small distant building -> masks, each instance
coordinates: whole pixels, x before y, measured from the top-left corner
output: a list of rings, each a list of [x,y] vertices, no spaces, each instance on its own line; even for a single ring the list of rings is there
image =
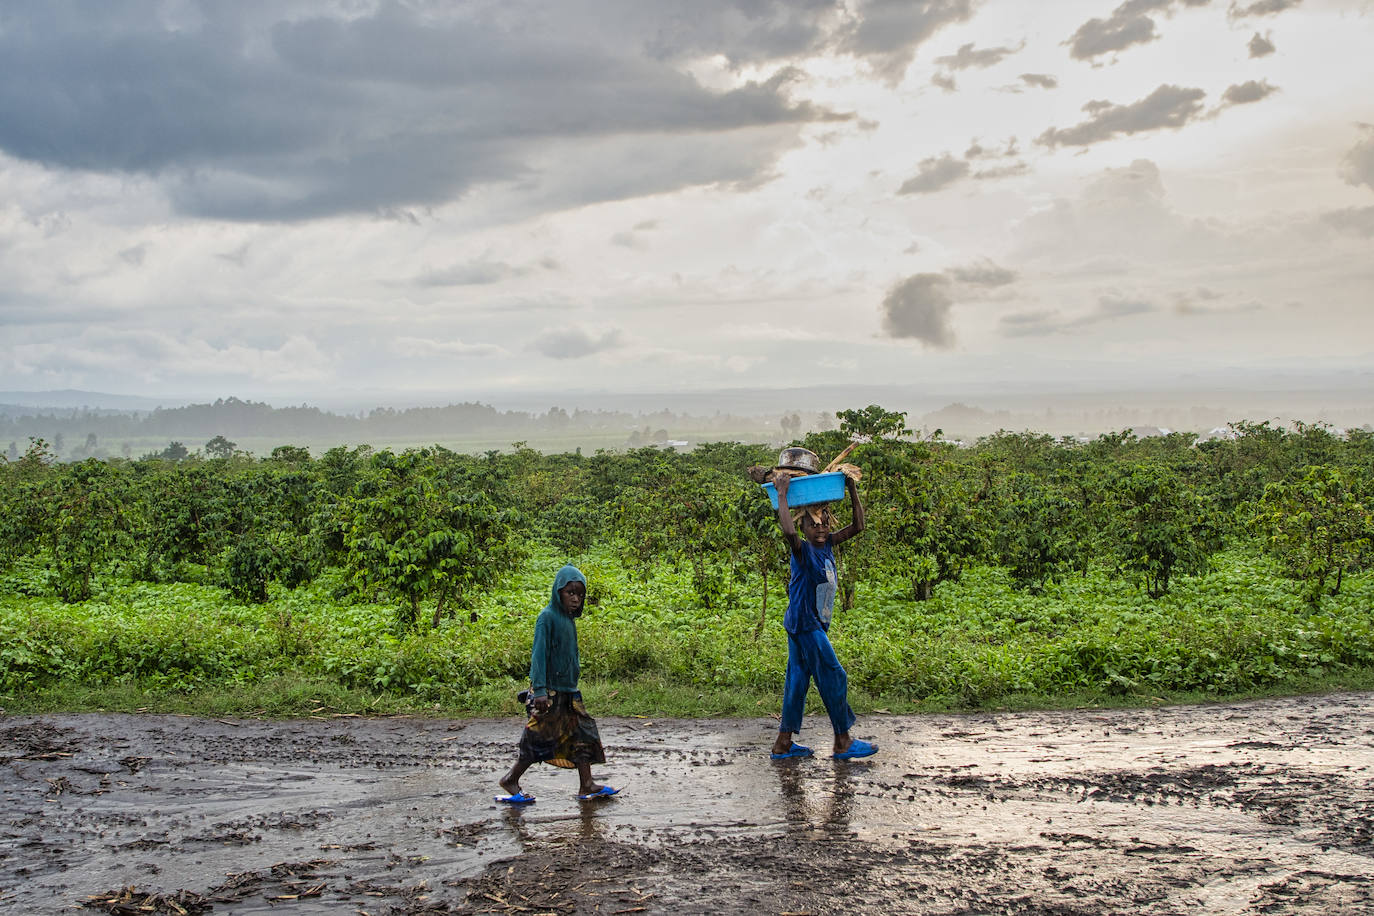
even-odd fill
[[[1214,428],[1199,436],[1197,442],[1203,442],[1221,440],[1234,440],[1238,438],[1237,431],[1228,426],[1219,426]]]

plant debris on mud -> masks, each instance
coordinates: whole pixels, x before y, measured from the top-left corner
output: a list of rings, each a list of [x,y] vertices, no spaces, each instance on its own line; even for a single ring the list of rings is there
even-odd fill
[[[1346,694],[1195,707],[870,718],[857,727],[882,750],[865,761],[768,760],[773,720],[602,720],[609,761],[598,776],[624,790],[615,798],[579,803],[574,773],[537,767],[523,778],[538,803],[515,809],[492,800],[519,733],[519,721],[396,718],[271,721],[98,714],[0,718],[0,912],[57,913],[78,909],[115,914],[502,914],[865,913],[1063,916],[1221,912],[1250,916],[1374,913],[1374,694]]]

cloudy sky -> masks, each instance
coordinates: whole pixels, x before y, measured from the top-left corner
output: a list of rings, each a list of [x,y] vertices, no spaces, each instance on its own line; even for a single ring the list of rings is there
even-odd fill
[[[242,396],[293,404],[362,391],[502,402],[549,391],[660,392],[874,383],[976,389],[1066,384],[1149,387],[1192,377],[1235,382],[1303,369],[1367,377],[1374,361],[1374,9],[1369,0],[781,0],[334,0],[32,0],[0,7],[0,390],[79,389],[170,397]]]

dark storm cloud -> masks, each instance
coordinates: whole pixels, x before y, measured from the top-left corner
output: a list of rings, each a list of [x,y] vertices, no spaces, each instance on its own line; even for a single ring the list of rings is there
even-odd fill
[[[719,53],[734,65],[757,64],[815,52],[831,41],[844,6],[839,0],[657,0],[653,4],[637,0],[561,0],[557,5],[538,0],[534,2],[502,3],[502,7],[516,6],[527,18],[536,10],[542,15],[553,13],[556,6],[562,18],[557,28],[599,32],[610,46],[627,46],[654,60],[672,62]]]
[[[946,25],[969,20],[974,8],[973,0],[865,0],[857,8],[860,21],[849,29],[840,42],[839,49],[869,61],[879,73],[892,82],[899,81],[920,45]]]
[[[1365,137],[1351,149],[1343,161],[1342,174],[1345,180],[1352,185],[1364,185],[1374,189],[1374,126],[1364,125]]]
[[[898,194],[931,193],[942,189],[954,183],[969,173],[970,167],[966,161],[945,154],[941,157],[924,159],[919,165],[918,174],[907,180],[898,190]]]
[[[1253,103],[1262,100],[1277,90],[1277,87],[1271,85],[1265,81],[1252,81],[1229,86],[1223,94],[1223,104],[1227,106]]]
[[[1146,98],[1128,105],[1117,105],[1104,101],[1091,102],[1083,107],[1090,115],[1089,119],[1072,127],[1063,129],[1049,128],[1035,142],[1052,148],[1058,146],[1085,146],[1111,139],[1119,134],[1131,134],[1166,128],[1178,129],[1203,113],[1201,100],[1206,94],[1201,89],[1162,85]]]
[[[1327,213],[1322,218],[1323,222],[1335,229],[1343,233],[1369,238],[1374,238],[1374,206],[1359,208],[1348,208]]]
[[[914,275],[898,283],[888,291],[881,305],[882,329],[890,337],[900,339],[916,339],[931,347],[950,348],[956,341],[950,321],[950,312],[954,304],[951,295],[951,281],[943,274],[923,273]]]
[[[596,29],[609,45],[638,47],[652,60],[679,61],[719,54],[735,65],[763,63],[835,49],[866,61],[889,79],[899,80],[919,47],[945,25],[969,19],[976,4],[968,0],[725,0],[572,0],[556,5],[566,11],[565,20]]]
[[[942,273],[918,273],[898,282],[887,293],[880,306],[881,325],[885,335],[895,339],[916,339],[931,347],[946,348],[953,346],[955,339],[950,314],[957,300],[966,302],[984,300],[995,294],[988,292],[1016,283],[1018,274],[987,259],[972,264],[950,269]]]
[[[1261,58],[1269,55],[1275,53],[1276,49],[1275,45],[1266,37],[1261,35],[1257,32],[1253,36],[1248,45],[1249,54],[1250,58]]]
[[[0,150],[53,168],[145,175],[162,182],[183,212],[235,219],[290,220],[353,212],[390,212],[454,199],[482,182],[548,179],[528,164],[549,142],[614,142],[626,137],[682,138],[773,127],[750,135],[757,148],[748,175],[708,155],[686,169],[695,182],[742,181],[764,177],[803,123],[839,117],[789,95],[790,71],[725,92],[706,88],[671,65],[674,49],[710,39],[721,52],[759,61],[835,38],[834,4],[749,1],[676,5],[690,28],[664,30],[665,19],[584,15],[591,11],[631,10],[628,0],[548,6],[515,1],[477,14],[464,7],[409,7],[394,2],[358,16],[332,15],[317,4],[211,4],[170,7],[147,0],[68,5],[32,3],[7,12],[0,33]],[[644,166],[626,193],[651,193],[681,186],[681,172]],[[937,21],[940,4],[916,4],[905,18]],[[602,20],[617,22],[608,37]]]
[[[1058,87],[1058,80],[1050,75],[1026,73],[1020,75],[1020,79],[1026,84],[1034,88],[1053,89]]]
[[[1228,9],[1228,16],[1233,19],[1237,19],[1250,17],[1275,15],[1297,6],[1303,1],[1301,0],[1261,0],[1245,5],[1233,2]]]
[[[1023,46],[1015,48],[1004,47],[976,49],[972,42],[961,46],[955,54],[935,58],[935,63],[951,70],[963,70],[973,68],[985,68],[993,66],[1005,58],[1020,51]]]
[[[576,359],[619,348],[625,345],[625,334],[619,329],[611,329],[599,334],[592,333],[582,328],[569,327],[560,329],[551,329],[538,336],[531,344],[531,348],[552,359]]]

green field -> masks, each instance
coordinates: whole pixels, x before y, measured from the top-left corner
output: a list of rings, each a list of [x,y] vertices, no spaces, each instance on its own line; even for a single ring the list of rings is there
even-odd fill
[[[1040,596],[1017,592],[997,568],[978,568],[919,606],[905,598],[896,582],[864,589],[850,610],[838,612],[831,635],[850,676],[855,708],[862,712],[1160,702],[1374,685],[1374,577],[1366,573],[1347,583],[1344,595],[1314,611],[1261,560],[1233,553],[1215,557],[1213,570],[1156,602],[1098,572],[1069,579]],[[528,667],[532,625],[562,557],[545,552],[529,557],[503,587],[484,593],[460,619],[445,619],[439,628],[397,634],[393,606],[334,601],[330,576],[295,591],[275,588],[266,604],[237,604],[216,587],[188,584],[109,583],[81,605],[14,593],[24,589],[23,572],[12,573],[0,605],[0,690],[7,711],[102,709],[289,715],[323,711],[482,715],[511,714]],[[630,575],[604,552],[572,558],[589,575],[592,602],[579,627],[587,694],[600,714],[701,716],[775,713],[787,654],[781,588],[769,595],[769,612],[758,638],[759,596],[737,595],[720,611],[702,611],[684,574],[663,567],[645,579]]]
[[[649,448],[584,455],[518,448],[473,455],[442,448],[281,450],[272,456],[55,462],[36,443],[24,457],[0,465],[0,706],[9,711],[109,709],[279,715],[317,712],[511,714],[528,668],[533,621],[562,562],[578,563],[590,580],[589,608],[580,625],[585,691],[601,713],[662,716],[759,715],[776,711],[787,655],[781,623],[787,559],[772,509],[744,471],[777,454],[763,446],[713,442],[685,452]],[[867,529],[839,550],[841,588],[832,635],[860,712],[1144,703],[1374,685],[1374,436],[1308,427],[1239,426],[1233,439],[1201,444],[1181,435],[1146,441],[1121,433],[1084,444],[1031,434],[998,434],[968,448],[903,439],[900,416],[873,408],[838,414],[843,429],[804,440],[827,460],[865,423],[880,435],[850,456],[862,470]]]

